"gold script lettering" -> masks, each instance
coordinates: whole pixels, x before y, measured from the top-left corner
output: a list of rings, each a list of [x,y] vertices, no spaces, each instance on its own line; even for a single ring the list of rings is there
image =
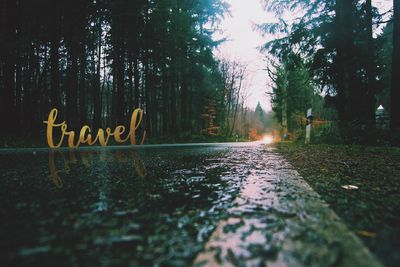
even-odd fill
[[[113,130],[110,128],[106,128],[105,133],[102,127],[98,129],[96,136],[93,141],[91,130],[89,126],[85,125],[81,128],[77,142],[75,144],[75,131],[67,131],[67,124],[64,120],[62,123],[56,123],[58,112],[57,108],[53,108],[49,113],[48,120],[43,122],[47,125],[47,142],[50,148],[57,148],[61,147],[65,136],[69,136],[67,142],[69,148],[76,148],[83,144],[94,145],[98,141],[101,146],[107,146],[110,137],[113,136],[115,141],[118,143],[122,143],[126,142],[130,140],[131,145],[136,145],[136,133],[142,121],[143,117],[143,110],[139,109],[135,109],[132,113],[130,124],[129,134],[125,138],[121,136],[126,132],[125,126],[119,125]],[[61,129],[61,134],[59,142],[55,144],[54,141],[54,131],[57,127]],[[140,144],[143,144],[146,136],[146,132],[144,131]]]

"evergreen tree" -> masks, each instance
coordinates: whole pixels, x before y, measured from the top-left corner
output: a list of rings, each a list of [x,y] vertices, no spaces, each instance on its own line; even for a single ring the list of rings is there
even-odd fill
[[[266,44],[264,49],[282,60],[294,51],[304,59],[310,70],[310,76],[326,95],[328,104],[332,104],[338,111],[339,121],[343,130],[353,136],[366,134],[368,129],[374,129],[375,94],[379,91],[379,83],[377,83],[377,73],[374,67],[376,63],[375,45],[377,41],[373,38],[371,30],[374,20],[378,19],[379,15],[369,1],[364,2],[353,0],[331,0],[327,1],[317,0],[310,1],[300,0],[291,1],[285,0],[265,1],[267,10],[275,12],[279,16],[287,10],[293,11],[301,9],[305,12],[302,17],[296,19],[290,24],[282,19],[277,23],[268,23],[257,26],[261,32],[286,34],[281,38],[274,40]]]

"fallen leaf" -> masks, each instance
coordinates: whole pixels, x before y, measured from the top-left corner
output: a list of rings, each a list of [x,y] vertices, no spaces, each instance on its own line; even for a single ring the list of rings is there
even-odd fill
[[[354,185],[342,185],[341,187],[347,190],[355,190],[359,189],[359,187]]]

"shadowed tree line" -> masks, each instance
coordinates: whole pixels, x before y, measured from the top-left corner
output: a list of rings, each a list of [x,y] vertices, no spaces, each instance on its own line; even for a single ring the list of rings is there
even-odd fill
[[[278,63],[270,73],[274,78],[273,106],[275,111],[281,111],[283,103],[287,104],[291,100],[281,101],[284,91],[288,98],[292,98],[285,90],[297,91],[297,95],[308,94],[310,83],[321,93],[325,93],[325,105],[335,108],[338,118],[339,126],[346,139],[352,142],[357,141],[367,142],[372,141],[376,125],[375,110],[381,104],[385,104],[385,108],[390,114],[390,126],[392,137],[399,140],[400,128],[400,87],[396,77],[400,72],[400,12],[399,1],[393,0],[394,8],[386,14],[380,14],[376,7],[372,6],[371,0],[294,0],[278,0],[274,1],[264,1],[266,9],[275,13],[278,19],[277,23],[267,23],[255,26],[263,33],[276,34],[280,36],[264,46],[263,50],[273,56]],[[292,22],[284,21],[284,15],[286,11],[299,12],[300,16]],[[297,99],[310,100],[312,98],[303,96]],[[305,113],[306,107],[311,107],[310,103],[306,103],[303,108]],[[389,21],[384,20],[391,13]],[[296,89],[290,88],[291,84],[295,85]],[[385,27],[383,31],[375,29]],[[299,105],[298,101],[293,103]],[[378,34],[374,35],[375,30]]]
[[[172,138],[182,135],[198,134],[208,126],[204,114],[210,105],[216,105],[216,123],[220,134],[233,135],[240,108],[244,110],[240,91],[245,69],[233,62],[215,60],[211,50],[221,42],[213,41],[211,36],[228,7],[222,0],[74,0],[69,1],[49,0],[5,0],[0,3],[0,27],[1,55],[0,60],[1,120],[3,136],[36,137],[42,135],[44,128],[42,121],[46,119],[51,108],[59,108],[60,120],[66,120],[70,128],[75,130],[86,123],[96,128],[128,123],[133,108],[141,108],[145,111],[144,120],[145,128],[149,137],[166,136]],[[234,74],[226,69],[236,67]]]

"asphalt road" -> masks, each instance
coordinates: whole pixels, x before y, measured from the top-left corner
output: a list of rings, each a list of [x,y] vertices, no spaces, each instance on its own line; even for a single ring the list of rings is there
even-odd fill
[[[380,266],[356,237],[348,231],[345,226],[280,155],[261,143],[235,143],[231,144],[201,144],[95,148],[81,148],[77,150],[21,149],[0,150],[1,177],[0,182],[0,242],[3,266],[186,266],[190,265],[275,266],[355,266],[366,263],[370,266]]]

